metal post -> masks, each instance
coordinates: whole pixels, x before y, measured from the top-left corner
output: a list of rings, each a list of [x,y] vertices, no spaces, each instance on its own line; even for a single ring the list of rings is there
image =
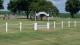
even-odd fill
[[[6,32],[8,32],[8,23],[6,21]]]
[[[34,23],[34,30],[38,30],[37,27],[37,23]]]
[[[22,31],[22,22],[20,22],[20,31]]]
[[[47,27],[48,31],[50,28],[50,24],[51,23],[47,22]]]
[[[54,30],[56,28],[56,24],[54,20]]]
[[[64,27],[64,22],[62,20],[61,26],[63,30]]]

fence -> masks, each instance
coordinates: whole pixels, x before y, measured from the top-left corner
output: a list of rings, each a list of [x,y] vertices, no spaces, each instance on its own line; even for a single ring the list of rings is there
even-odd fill
[[[30,29],[34,30],[43,29],[52,30],[50,29],[54,30],[52,29],[59,29],[70,28],[74,27],[72,28],[77,28],[78,27],[79,29],[80,25],[80,22],[78,21],[63,21],[59,22],[53,21],[55,22],[47,22],[44,26],[42,23],[42,25],[37,23],[29,24],[24,24],[21,22],[18,24],[10,24],[7,22],[4,24],[0,25],[0,30],[3,30],[1,28],[5,29],[5,32],[7,32],[11,29],[15,30],[19,30],[20,32],[24,30],[24,29],[27,30],[25,29],[26,27],[28,31]]]

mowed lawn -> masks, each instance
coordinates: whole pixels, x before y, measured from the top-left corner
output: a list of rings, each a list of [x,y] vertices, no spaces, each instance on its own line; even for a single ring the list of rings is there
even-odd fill
[[[72,28],[65,28],[67,26],[67,23],[65,27],[64,26],[64,29],[57,28],[59,29],[55,28],[57,29],[45,30],[46,29],[43,30],[35,31],[32,29],[23,29],[23,30],[21,33],[20,31],[14,31],[16,32],[10,30],[18,30],[14,28],[8,30],[11,32],[7,32],[7,33],[4,31],[0,31],[0,45],[80,45],[80,30],[79,26],[80,28],[80,23],[76,24],[78,25],[78,28],[70,27]],[[20,21],[24,23],[22,24],[33,24],[34,22],[35,21],[23,20],[25,19],[20,20],[22,19],[19,19],[15,20],[7,20],[7,22],[9,22],[9,24],[19,24]],[[68,20],[72,21],[76,20],[79,21],[80,19],[74,19],[66,18],[68,19],[62,18],[55,18],[54,21],[58,22],[56,23],[63,21],[61,20],[66,21],[70,21]],[[6,21],[6,20],[0,20],[0,25],[5,23]],[[44,24],[42,23],[46,23],[46,21],[38,21],[38,22]],[[5,28],[3,26],[4,29],[1,29],[0,27],[0,30],[5,30]],[[52,23],[53,23],[53,21],[49,21]],[[26,30],[28,31],[24,31],[25,30]]]
[[[8,33],[10,32],[6,33],[0,33],[0,45],[80,45],[80,31],[78,28],[77,30],[73,29],[66,29],[64,30],[56,30],[52,32],[44,31],[38,31],[24,32],[20,32]]]

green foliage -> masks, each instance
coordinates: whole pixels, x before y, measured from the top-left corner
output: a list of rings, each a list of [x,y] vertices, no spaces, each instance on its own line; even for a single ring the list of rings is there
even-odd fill
[[[51,15],[55,13],[58,13],[59,12],[57,8],[49,1],[43,0],[34,0],[31,5],[30,8],[33,10],[31,11],[37,12],[44,11],[51,14]]]
[[[74,13],[75,15],[78,11],[79,13],[80,7],[80,1],[78,0],[67,0],[66,5],[66,11],[71,13],[72,18],[74,17]]]
[[[0,0],[0,9],[4,8],[3,7],[3,6],[2,3],[3,5],[3,0]]]
[[[11,0],[9,4],[8,9],[15,13],[18,12],[25,11],[25,12],[27,16],[27,19],[29,17],[29,13],[32,11],[33,12],[46,11],[44,12],[50,13],[50,15],[54,14],[55,12],[57,14],[59,12],[57,8],[50,2],[46,0]]]
[[[11,0],[8,7],[9,10],[15,13],[18,12],[25,11],[28,19],[29,7],[31,0]]]
[[[8,9],[12,9],[10,10],[14,9],[13,10],[15,9],[17,11],[28,11],[29,6],[30,4],[30,0],[11,0],[9,4]]]
[[[46,12],[50,14],[50,16],[54,16],[55,13],[55,15],[59,13],[58,8],[57,10],[56,6],[53,5],[50,1],[44,0],[34,0],[31,4],[30,6],[31,10],[34,14],[35,11],[36,13],[39,12]],[[40,16],[41,18],[42,21],[43,16],[44,15]]]
[[[15,13],[17,10],[16,8],[17,4],[16,5],[17,2],[16,1],[18,0],[14,1],[11,0],[9,4],[8,5],[8,9],[13,12]]]

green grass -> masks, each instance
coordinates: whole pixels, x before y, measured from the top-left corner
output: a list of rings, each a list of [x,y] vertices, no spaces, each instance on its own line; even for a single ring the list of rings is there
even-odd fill
[[[7,33],[0,33],[0,45],[7,45],[5,44],[10,45],[80,45],[80,38],[79,33],[80,35],[80,30],[64,29],[66,30],[56,30],[52,32],[47,32],[49,31],[43,32],[45,31],[40,32],[42,31],[37,31],[25,32],[21,32]]]
[[[20,21],[23,22],[23,27],[24,27],[21,33],[19,30],[19,25],[10,25],[9,28],[8,32],[6,34],[4,26],[5,28],[5,25],[4,25],[1,27],[0,28],[0,45],[80,45],[80,29],[79,31],[80,27],[80,23],[77,23],[77,27],[75,28],[74,29],[73,24],[72,24],[71,24],[71,28],[68,28],[67,25],[67,21],[70,21],[68,20],[72,21],[72,23],[73,23],[74,20],[79,21],[80,20],[78,17],[78,19],[64,18],[54,18],[51,22],[50,20],[51,25],[53,25],[53,22],[56,21],[58,23],[62,23],[60,22],[63,21],[65,22],[64,26],[64,30],[63,28],[62,30],[60,24],[57,24],[56,28],[57,27],[56,29],[53,29],[53,26],[51,26],[51,29],[50,30],[42,29],[38,30],[40,31],[34,31],[33,29],[33,24],[35,21],[32,21],[24,19],[20,19],[6,20],[1,20],[0,18],[0,25],[4,24],[6,23],[4,22],[8,22],[10,24],[19,24]],[[46,21],[37,21],[39,24],[46,24]],[[26,24],[32,24],[31,26],[32,28],[27,28],[30,26],[28,25],[24,25]]]

